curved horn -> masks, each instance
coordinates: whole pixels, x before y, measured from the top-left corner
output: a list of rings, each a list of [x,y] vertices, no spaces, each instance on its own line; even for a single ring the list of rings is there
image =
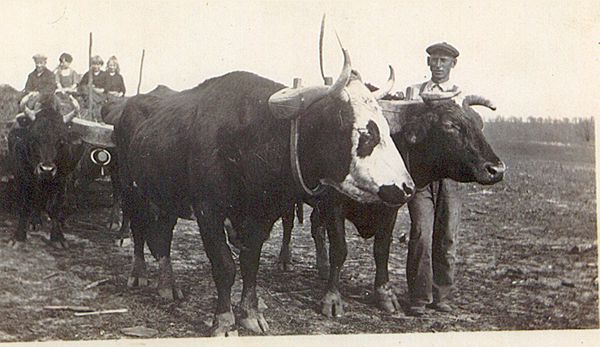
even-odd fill
[[[481,96],[477,95],[469,95],[464,98],[462,105],[464,110],[465,109],[469,108],[473,105],[478,105],[487,107],[492,110],[496,111],[496,107],[493,103],[493,102]]]
[[[424,92],[420,94],[421,98],[426,102],[439,101],[452,99],[461,93],[461,91],[457,89],[455,89],[445,92]]]
[[[329,88],[328,93],[330,95],[340,95],[342,91],[345,87],[349,80],[351,75],[351,64],[350,57],[348,51],[344,49],[337,33],[335,33],[341,48],[344,55],[344,63],[343,68],[338,78],[334,84]]]
[[[67,114],[63,116],[63,119],[64,123],[68,123],[72,121],[75,116],[79,115],[80,110],[80,106],[76,99],[71,95],[68,96],[74,107],[72,111]]]
[[[27,103],[32,96],[32,94],[31,92],[29,93],[23,97],[19,103],[20,108],[23,109],[26,107]]]
[[[386,87],[373,92],[373,95],[376,100],[378,100],[384,97],[390,93],[394,85],[395,81],[395,73],[393,67],[389,64],[390,74],[387,83]]]
[[[36,115],[39,111],[40,110],[31,110],[28,106],[24,105],[24,114],[33,121],[35,121]]]

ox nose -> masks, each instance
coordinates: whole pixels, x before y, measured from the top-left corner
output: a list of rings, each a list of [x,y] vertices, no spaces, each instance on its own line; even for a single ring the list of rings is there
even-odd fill
[[[498,164],[494,164],[487,162],[484,166],[490,176],[491,181],[495,183],[500,181],[503,179],[504,173],[506,168],[504,163],[502,162],[496,163]]]
[[[379,188],[378,195],[383,201],[385,203],[389,205],[396,206],[401,205],[407,202],[412,196],[415,190],[414,183],[410,182],[411,183],[402,183],[402,190],[396,185],[384,185]]]
[[[36,173],[39,175],[50,175],[54,176],[56,174],[57,168],[55,164],[54,163],[50,163],[44,162],[46,163],[39,163],[36,167]]]

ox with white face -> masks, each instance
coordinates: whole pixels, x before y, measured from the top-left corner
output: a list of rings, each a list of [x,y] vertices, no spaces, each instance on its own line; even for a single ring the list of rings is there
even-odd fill
[[[405,203],[413,194],[415,185],[390,135],[390,128],[376,99],[359,78],[351,78],[340,96],[344,101],[348,102],[352,110],[354,119],[351,137],[351,160],[348,174],[341,183],[328,183],[340,192],[359,202],[368,203],[379,203],[383,202],[389,205],[399,205]]]

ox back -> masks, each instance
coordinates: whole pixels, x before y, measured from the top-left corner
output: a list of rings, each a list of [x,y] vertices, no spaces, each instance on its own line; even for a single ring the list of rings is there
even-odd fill
[[[236,72],[217,78],[208,80],[195,88],[162,100],[145,121],[136,128],[131,143],[127,162],[136,185],[159,209],[182,218],[191,218],[193,200],[204,196],[227,210],[231,219],[239,223],[242,213],[266,215],[274,221],[293,198],[288,156],[289,146],[289,132],[287,122],[273,118],[270,114],[267,103],[269,96],[284,86],[248,73]]]

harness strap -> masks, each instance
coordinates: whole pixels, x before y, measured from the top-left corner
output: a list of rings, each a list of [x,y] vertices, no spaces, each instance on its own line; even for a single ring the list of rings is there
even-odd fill
[[[304,181],[301,170],[299,161],[298,152],[299,124],[300,116],[291,119],[290,134],[290,155],[292,171],[292,175],[294,180],[296,184],[302,188],[304,192],[310,196],[316,196],[322,194],[325,190],[325,185],[318,183],[316,187],[312,189],[308,187]]]

